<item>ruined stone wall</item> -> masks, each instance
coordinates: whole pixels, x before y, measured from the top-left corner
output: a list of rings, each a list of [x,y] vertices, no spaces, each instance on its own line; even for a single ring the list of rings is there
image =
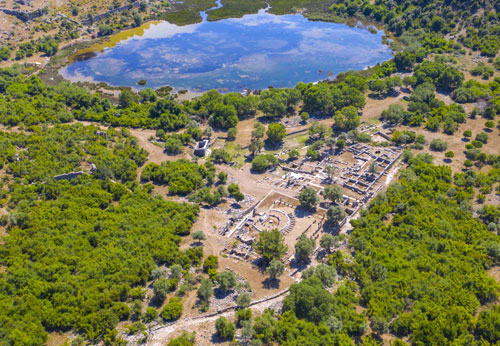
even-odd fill
[[[0,11],[5,13],[8,15],[12,15],[25,22],[42,16],[46,14],[47,14],[48,10],[47,8],[43,8],[32,11],[26,11],[3,8],[0,8]]]

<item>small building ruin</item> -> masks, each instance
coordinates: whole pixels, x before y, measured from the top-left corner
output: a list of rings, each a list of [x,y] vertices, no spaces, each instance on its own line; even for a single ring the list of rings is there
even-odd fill
[[[208,147],[209,145],[209,140],[207,139],[205,139],[198,142],[197,142],[196,146],[194,150],[194,155],[198,156],[203,157],[207,154]]]

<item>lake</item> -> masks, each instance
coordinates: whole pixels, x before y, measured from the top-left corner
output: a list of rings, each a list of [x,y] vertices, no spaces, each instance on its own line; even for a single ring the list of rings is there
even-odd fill
[[[310,21],[301,15],[271,15],[263,9],[256,14],[246,15],[241,18],[207,21],[206,13],[202,13],[203,22],[197,24],[178,26],[165,21],[147,24],[141,27],[109,37],[109,41],[92,46],[73,57],[70,64],[60,70],[61,76],[72,81],[105,82],[113,86],[125,86],[141,89],[147,87],[156,88],[167,85],[177,90],[186,89],[195,92],[201,92],[211,89],[240,92],[246,89],[264,89],[270,87],[292,87],[299,82],[313,82],[330,78],[341,72],[353,69],[359,70],[391,59],[391,50],[382,42],[383,30],[371,34],[366,28],[350,27],[344,24]],[[147,80],[146,86],[138,86],[138,80]]]

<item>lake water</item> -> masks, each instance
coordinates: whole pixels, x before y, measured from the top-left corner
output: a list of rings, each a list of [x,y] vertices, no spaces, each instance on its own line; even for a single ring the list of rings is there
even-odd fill
[[[242,18],[228,19],[213,22],[206,20],[206,14],[202,12],[203,22],[194,25],[179,26],[166,22],[149,23],[138,30],[121,33],[102,44],[98,44],[85,50],[60,72],[64,78],[75,81],[105,82],[114,86],[127,86],[139,89],[146,87],[155,88],[168,85],[177,89],[187,89],[196,93],[216,88],[222,91],[242,91],[246,88],[253,89],[263,89],[269,87],[292,87],[300,81],[311,82],[325,79],[350,69],[362,69],[390,59],[391,52],[388,46],[382,43],[383,31],[372,34],[366,29],[333,23],[309,21],[301,15],[272,15],[261,9],[258,14],[246,15]],[[136,83],[140,80],[146,80],[148,85],[141,87]]]

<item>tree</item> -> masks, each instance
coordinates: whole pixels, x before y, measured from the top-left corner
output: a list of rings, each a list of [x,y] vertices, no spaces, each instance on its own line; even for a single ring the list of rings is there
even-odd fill
[[[228,193],[233,194],[240,191],[239,185],[235,183],[232,183],[227,187]]]
[[[244,194],[242,192],[238,191],[237,192],[233,194],[233,199],[234,197],[235,201],[239,203],[240,202],[244,200],[245,198]]]
[[[378,170],[378,165],[376,161],[372,161],[369,166],[368,172],[373,174],[377,172]]]
[[[164,307],[160,315],[164,320],[176,320],[181,316],[183,308],[182,300],[179,298],[175,297],[171,297],[168,302]]]
[[[236,312],[237,322],[237,326],[242,327],[244,327],[244,323],[246,322],[250,322],[251,323],[252,314],[252,310],[250,309],[238,309]]]
[[[475,140],[480,142],[484,144],[486,144],[488,141],[489,137],[487,133],[482,132],[482,133],[477,134]]]
[[[472,137],[472,133],[471,130],[466,130],[463,132],[463,136],[466,138],[468,138]]]
[[[229,128],[227,132],[227,140],[232,141],[234,141],[235,140],[237,135],[237,131],[236,127],[231,127],[233,128]]]
[[[139,13],[135,13],[133,16],[134,24],[136,27],[140,26],[143,22],[142,16]]]
[[[98,36],[104,36],[109,35],[114,32],[113,31],[113,30],[109,25],[105,24],[102,24],[98,26]]]
[[[332,185],[334,186],[328,186],[322,191],[322,195],[324,198],[329,200],[334,203],[337,203],[343,200],[343,191],[341,187],[337,185]]]
[[[346,215],[342,207],[338,206],[333,206],[329,208],[327,212],[326,223],[332,226],[335,226],[344,219]]]
[[[445,153],[445,157],[449,158],[453,158],[454,156],[454,152],[452,151],[448,151]]]
[[[485,122],[485,127],[491,129],[495,127],[495,123],[492,121],[490,120]]]
[[[184,148],[182,143],[180,139],[169,134],[165,140],[165,145],[164,143],[165,151],[169,154],[174,155],[178,154],[182,152]]]
[[[263,154],[256,156],[252,161],[252,169],[256,172],[262,172],[266,171],[269,167],[272,167],[278,164],[278,159],[272,154]]]
[[[303,123],[304,121],[304,123],[308,121],[306,120],[309,120],[309,113],[305,112],[302,112],[300,115],[300,117]]]
[[[203,129],[202,134],[203,137],[210,138],[212,135],[213,131],[212,127],[208,126],[207,127]]]
[[[342,139],[338,139],[336,143],[336,148],[337,146],[338,150],[342,150],[344,149],[346,145],[345,140],[341,138]]]
[[[218,257],[215,255],[209,255],[205,260],[203,264],[203,270],[206,274],[210,270],[216,270],[218,266]]]
[[[213,292],[212,281],[209,279],[204,279],[201,283],[201,284],[197,292],[198,297],[202,303],[208,304],[209,299],[213,296]]]
[[[278,143],[281,142],[286,135],[286,130],[283,124],[279,123],[271,123],[268,128],[267,132],[266,133],[269,140],[274,143]]]
[[[212,114],[209,119],[210,123],[213,127],[218,128],[227,129],[235,127],[238,122],[237,114],[235,108],[231,105],[225,105],[221,103],[217,103],[213,108]]]
[[[317,121],[313,121],[309,127],[308,132],[310,137],[316,139],[320,139],[324,138],[327,134],[331,134],[331,129],[330,132],[327,126]]]
[[[328,146],[330,151],[332,151],[334,146],[335,146],[336,142],[336,139],[334,137],[330,136],[325,139],[325,144]]]
[[[226,172],[222,171],[220,172],[219,172],[217,176],[218,180],[221,184],[225,184],[226,183],[228,178],[228,174]]]
[[[336,166],[332,165],[329,165],[325,167],[325,173],[327,173],[328,178],[330,181],[332,180],[335,173],[338,169]]]
[[[196,240],[200,242],[206,240],[206,236],[204,232],[202,231],[196,231],[198,232],[194,232],[192,236],[194,240]]]
[[[299,156],[299,151],[296,149],[291,149],[288,153],[288,159],[291,160],[296,160]]]
[[[195,344],[195,333],[188,333],[187,331],[183,331],[183,333],[179,336],[175,338],[168,341],[167,346],[194,346]]]
[[[312,188],[305,188],[299,193],[299,197],[298,198],[300,203],[302,207],[308,210],[312,210],[315,208],[319,201],[319,197],[317,195],[317,191]]]
[[[134,104],[135,102],[135,96],[133,92],[128,89],[123,89],[119,96],[119,104],[121,108],[127,108]]]
[[[483,338],[492,344],[498,343],[500,340],[500,306],[493,306],[493,308],[482,311],[479,315],[476,328],[476,332],[478,336]]]
[[[342,328],[342,321],[336,317],[332,315],[333,316],[329,316],[326,321],[326,324],[330,330],[330,331],[335,332],[340,331]]]
[[[306,155],[311,161],[318,160],[319,154],[319,153],[314,146],[310,146],[307,150]]]
[[[257,153],[259,153],[263,147],[263,142],[260,140],[256,139],[252,139],[250,143],[248,148],[250,152],[251,152],[253,156]]]
[[[157,280],[153,283],[154,300],[155,300],[162,303],[166,296],[170,289],[170,285],[169,281],[165,278],[161,278]]]
[[[372,316],[371,319],[370,326],[373,331],[380,335],[384,334],[388,332],[388,324],[386,320],[382,318],[376,316]]]
[[[447,66],[442,72],[439,77],[436,83],[437,87],[443,90],[452,90],[457,88],[461,86],[463,82],[464,78],[464,74],[455,67],[451,66]]]
[[[245,292],[239,295],[237,299],[237,303],[238,307],[242,308],[246,308],[250,305],[251,301],[251,297],[249,293]]]
[[[273,259],[269,264],[265,272],[270,278],[274,280],[275,279],[283,274],[285,268],[283,263],[279,260],[277,259]]]
[[[254,130],[252,133],[252,138],[259,139],[263,138],[265,133],[265,127],[262,123],[258,122],[255,122],[254,125]]]
[[[147,323],[154,321],[158,316],[158,313],[156,309],[152,307],[148,307],[147,306],[146,311],[143,317],[143,321]]]
[[[386,89],[386,84],[383,80],[377,79],[370,82],[369,89],[379,95],[381,95],[385,93]]]
[[[180,279],[182,274],[183,269],[181,265],[177,264],[174,264],[170,269],[170,273],[172,278]]]
[[[338,239],[335,237],[329,234],[324,234],[321,239],[320,242],[320,246],[324,249],[329,253],[331,253],[331,248],[337,246],[338,244]]]
[[[436,32],[440,32],[446,25],[446,24],[445,20],[441,17],[437,16],[434,16],[431,21],[429,25],[430,25],[432,31]]]
[[[233,272],[229,270],[225,270],[217,275],[217,281],[219,284],[219,288],[224,291],[227,291],[233,288],[236,284],[236,278],[234,272]]]
[[[349,107],[344,107],[341,111],[337,111],[334,118],[334,122],[336,127],[344,131],[349,131],[354,129],[359,126],[360,122],[360,118],[358,114],[357,108],[353,106],[347,106]]]
[[[245,198],[244,194],[240,192],[239,186],[237,184],[233,183],[228,186],[228,193],[237,201],[235,202],[240,202],[244,200]]]
[[[156,280],[164,276],[165,275],[164,271],[160,268],[156,267],[158,268],[153,269],[151,273],[151,278],[154,280]]]
[[[438,139],[433,139],[430,144],[430,149],[435,151],[439,151],[441,152],[446,150],[448,145],[447,144],[445,141]]]
[[[279,260],[287,253],[288,249],[287,245],[285,243],[285,238],[278,229],[274,229],[270,231],[264,231],[260,233],[259,241],[255,245],[255,249],[258,254],[261,255],[266,262],[269,262],[275,259]]]
[[[306,237],[303,233],[299,238],[295,245],[295,249],[296,255],[299,261],[305,262],[309,261],[310,256],[314,250],[315,244],[314,238],[310,238]]]
[[[139,91],[140,101],[142,103],[155,102],[157,99],[157,93],[153,90],[151,88],[147,88],[143,90]]]
[[[216,331],[216,335],[225,340],[232,340],[234,336],[236,328],[234,324],[233,323],[228,321],[225,317],[221,316],[216,321],[215,325]]]
[[[305,270],[302,275],[302,279],[306,279],[313,276],[319,279],[324,287],[327,288],[331,287],[335,281],[336,273],[335,269],[331,266],[326,264],[320,264],[315,267],[311,267]]]
[[[394,125],[401,123],[405,120],[405,117],[409,114],[402,105],[398,104],[390,104],[387,110],[382,111],[381,115],[381,119],[386,121],[391,124]]]

